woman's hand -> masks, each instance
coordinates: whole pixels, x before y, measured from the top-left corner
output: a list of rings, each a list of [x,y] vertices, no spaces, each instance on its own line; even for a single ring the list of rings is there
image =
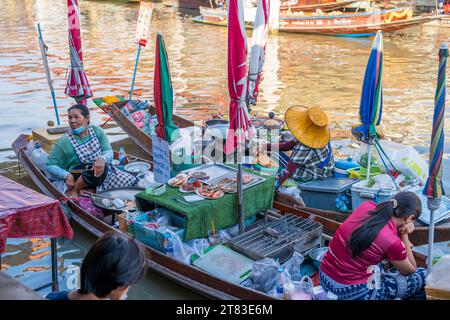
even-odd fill
[[[103,174],[105,166],[105,161],[103,157],[99,157],[93,164],[94,175],[95,177],[99,177]]]
[[[413,223],[414,222],[410,222],[400,227],[399,230],[400,235],[406,235],[410,234],[414,231],[415,227]]]
[[[73,175],[69,173],[69,174],[66,178],[65,182],[68,187],[69,190],[73,188],[75,185],[75,179]]]

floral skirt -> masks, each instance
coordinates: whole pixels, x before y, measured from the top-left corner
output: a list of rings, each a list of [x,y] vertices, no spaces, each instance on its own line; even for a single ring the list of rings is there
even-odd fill
[[[319,277],[320,283],[324,290],[329,291],[337,295],[339,300],[378,300],[411,299],[425,299],[424,287],[425,283],[425,279],[427,271],[423,268],[417,268],[415,273],[406,276],[402,275],[397,271],[382,272],[381,277],[381,284],[379,289],[370,289],[366,283],[351,285],[340,284],[319,270]]]

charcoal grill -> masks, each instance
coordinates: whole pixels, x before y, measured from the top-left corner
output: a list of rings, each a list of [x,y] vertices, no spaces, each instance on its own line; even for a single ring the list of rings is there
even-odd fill
[[[229,243],[234,250],[239,252],[254,260],[260,260],[267,257],[268,258],[279,259],[281,264],[290,258],[294,250],[300,253],[304,254],[311,249],[321,245],[322,241],[322,232],[323,226],[319,223],[311,219],[307,219],[291,214],[285,214],[283,217],[275,220],[270,220],[266,218],[255,224],[253,228],[239,235],[232,238]]]

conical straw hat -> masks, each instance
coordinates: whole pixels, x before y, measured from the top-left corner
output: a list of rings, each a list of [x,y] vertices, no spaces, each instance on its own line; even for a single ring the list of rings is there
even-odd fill
[[[328,126],[328,118],[324,111],[323,111],[318,107],[312,107],[308,108],[303,106],[292,106],[285,112],[285,121],[288,128],[295,138],[305,145],[311,148],[323,148],[330,142],[330,132]]]

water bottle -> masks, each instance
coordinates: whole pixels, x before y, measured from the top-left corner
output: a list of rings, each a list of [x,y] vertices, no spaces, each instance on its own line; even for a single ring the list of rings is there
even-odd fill
[[[27,136],[27,140],[28,142],[26,148],[26,152],[28,156],[30,156],[32,152],[35,148],[35,142],[32,137],[31,134],[28,138]]]
[[[174,248],[173,247],[173,240],[172,235],[168,232],[167,231],[164,235],[164,253],[168,256],[173,257]]]
[[[47,152],[42,149],[40,144],[38,143],[40,142],[36,142],[35,145],[35,149],[32,151],[30,156],[32,161],[35,163],[38,168],[46,174],[47,174],[47,172],[45,166],[48,155]]]
[[[276,293],[280,295],[283,295],[284,290],[285,278],[284,272],[284,268],[280,267],[277,269],[276,286]]]
[[[126,154],[123,147],[120,147],[119,152],[118,159],[120,163],[121,166],[124,166],[126,163]]]

